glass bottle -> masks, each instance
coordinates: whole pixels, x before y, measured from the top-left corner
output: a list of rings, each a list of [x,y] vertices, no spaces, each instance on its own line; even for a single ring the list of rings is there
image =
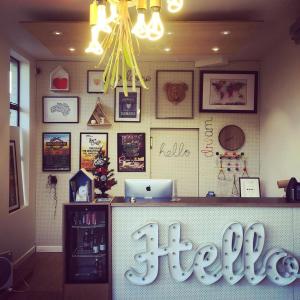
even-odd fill
[[[89,234],[87,230],[84,232],[83,243],[83,249],[85,250],[89,250],[90,247]]]
[[[103,252],[104,251],[106,250],[106,247],[104,234],[102,234],[101,237],[99,246],[99,250]]]

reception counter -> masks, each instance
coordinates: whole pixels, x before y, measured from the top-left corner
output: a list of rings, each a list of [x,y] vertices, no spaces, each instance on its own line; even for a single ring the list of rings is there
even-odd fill
[[[171,201],[145,200],[127,201],[122,197],[115,197],[111,204],[112,214],[112,289],[113,299],[223,299],[256,299],[300,299],[300,283],[298,265],[300,254],[300,203],[287,203],[284,198],[196,198],[180,197]],[[290,266],[287,273],[285,269],[277,274],[277,268],[279,264],[285,267]]]

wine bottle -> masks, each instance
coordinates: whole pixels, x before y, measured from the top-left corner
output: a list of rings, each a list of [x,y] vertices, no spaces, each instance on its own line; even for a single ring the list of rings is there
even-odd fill
[[[100,252],[101,251],[105,251],[106,249],[106,247],[104,235],[103,233],[101,236],[99,247]]]
[[[89,250],[90,246],[89,238],[89,234],[87,230],[84,232],[83,243],[83,249],[85,250]]]

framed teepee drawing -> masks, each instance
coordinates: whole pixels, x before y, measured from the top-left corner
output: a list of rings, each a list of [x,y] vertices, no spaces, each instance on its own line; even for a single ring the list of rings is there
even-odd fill
[[[111,124],[108,118],[103,110],[100,102],[100,98],[98,98],[94,109],[92,114],[89,119],[87,123],[88,126],[110,126]]]

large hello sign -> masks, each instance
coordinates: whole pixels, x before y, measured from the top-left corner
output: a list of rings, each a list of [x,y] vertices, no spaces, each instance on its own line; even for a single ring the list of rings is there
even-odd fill
[[[231,224],[225,229],[222,240],[221,256],[218,255],[218,248],[211,242],[196,248],[193,264],[187,269],[182,269],[180,259],[180,253],[186,251],[192,250],[193,246],[192,242],[188,240],[181,241],[181,224],[177,222],[169,225],[168,238],[168,245],[159,247],[159,224],[154,222],[146,225],[135,231],[132,236],[134,240],[139,240],[145,237],[146,247],[147,251],[134,256],[135,261],[146,266],[145,272],[140,273],[133,268],[125,272],[125,277],[132,283],[136,285],[147,285],[152,283],[157,278],[159,266],[159,256],[168,256],[169,269],[171,277],[177,281],[182,282],[186,280],[194,273],[196,277],[202,284],[209,285],[216,283],[222,277],[231,285],[237,284],[244,276],[250,284],[255,285],[259,284],[263,279],[267,278],[276,285],[283,286],[290,284],[300,277],[299,270],[299,264],[296,258],[289,254],[283,248],[273,248],[266,251],[263,255],[263,251],[265,240],[265,230],[263,224],[259,223],[253,223],[244,230],[241,224],[236,222]]]

